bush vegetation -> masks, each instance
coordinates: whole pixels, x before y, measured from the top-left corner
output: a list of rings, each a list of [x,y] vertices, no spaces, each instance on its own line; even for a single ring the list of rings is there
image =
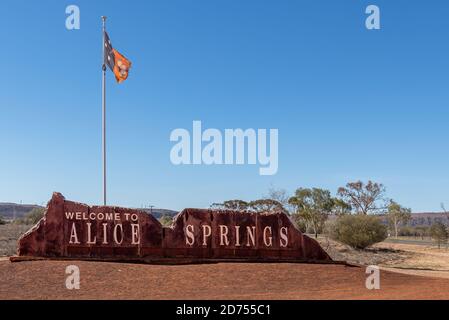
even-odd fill
[[[339,241],[356,249],[363,249],[376,243],[384,241],[387,237],[387,227],[382,223],[378,217],[364,214],[356,214],[354,215],[345,215],[338,218],[336,220],[330,227],[330,237],[335,240]]]
[[[30,225],[34,225],[38,223],[44,215],[45,209],[43,208],[33,208],[27,215],[22,218],[17,219],[13,222],[16,224]]]
[[[448,232],[447,228],[443,223],[439,222],[435,222],[430,228],[430,234],[432,238],[437,243],[438,247],[439,249],[443,243],[447,243],[449,235]]]
[[[212,208],[237,210],[241,211],[258,212],[283,211],[288,214],[296,226],[302,233],[313,234],[318,238],[318,234],[324,234],[338,241],[359,249],[365,248],[375,243],[383,241],[389,236],[408,236],[419,237],[423,240],[431,235],[430,227],[421,222],[417,225],[411,222],[411,209],[403,206],[386,196],[386,187],[381,183],[370,181],[365,182],[361,181],[349,182],[343,187],[338,188],[335,197],[329,190],[318,188],[299,188],[292,194],[283,189],[270,188],[269,193],[264,199],[249,202],[238,199],[211,204]],[[434,227],[434,239],[441,238],[444,243],[443,227]],[[442,205],[442,210],[449,214]]]
[[[430,235],[430,227],[426,226],[404,226],[399,229],[398,236],[412,237],[421,238],[423,241],[425,237],[429,237]]]
[[[159,218],[159,222],[164,226],[170,226],[172,224],[173,220],[171,216],[165,214],[163,215]]]

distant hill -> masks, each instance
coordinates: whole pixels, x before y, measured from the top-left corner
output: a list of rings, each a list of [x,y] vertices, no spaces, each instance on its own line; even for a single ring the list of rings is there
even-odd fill
[[[20,218],[24,216],[29,213],[32,209],[37,208],[42,208],[42,206],[36,205],[24,204],[8,203],[4,203],[0,202],[0,215],[7,220],[12,220],[15,218]],[[166,215],[173,217],[179,212],[167,209],[162,209],[152,208],[152,215],[158,219],[165,214]],[[144,208],[146,209],[140,209],[150,214],[150,209]]]
[[[422,212],[418,213],[411,213],[411,220],[407,224],[407,226],[415,227],[416,226],[430,226],[436,222],[440,222],[448,226],[449,226],[449,213],[439,212]],[[383,224],[388,224],[388,222],[385,214],[379,214],[378,216],[380,217]],[[330,219],[336,219],[336,216],[331,216]]]
[[[35,205],[24,204],[6,203],[0,203],[0,216],[8,220],[12,220],[15,218],[20,218],[24,216],[32,210],[32,209],[37,208],[41,208],[41,206]]]
[[[439,221],[449,226],[449,213],[437,212],[422,212],[420,213],[412,213],[412,218],[408,224],[410,226],[430,226],[435,222]],[[0,216],[8,220],[13,220],[15,216],[15,218],[20,218],[24,216],[28,213],[34,208],[42,208],[38,205],[23,204],[7,203],[0,203]],[[178,211],[167,209],[163,209],[153,208],[152,211],[153,216],[158,219],[163,215],[167,215],[173,218],[178,212]],[[144,208],[139,210],[146,211],[150,215],[150,209]],[[380,216],[383,217],[384,223],[387,223],[385,216]]]
[[[420,213],[412,213],[411,220],[409,221],[407,225],[410,226],[430,226],[435,222],[440,222],[448,226],[449,226],[449,213],[445,213],[441,212],[440,213],[432,212],[424,212]],[[386,223],[386,218],[384,218],[384,222]]]
[[[169,216],[173,218],[178,212],[178,211],[171,210],[167,209],[161,209],[153,208],[151,211],[153,216],[158,219],[164,215],[165,215]],[[145,208],[143,209],[138,209],[147,212],[149,215],[150,213],[150,209]]]

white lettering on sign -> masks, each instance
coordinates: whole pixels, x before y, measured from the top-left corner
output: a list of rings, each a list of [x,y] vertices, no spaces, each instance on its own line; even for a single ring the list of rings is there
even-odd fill
[[[208,225],[204,225],[202,226],[203,232],[203,246],[207,246],[207,240],[211,235],[211,227]]]
[[[86,223],[87,227],[87,244],[95,244],[96,242],[96,235],[93,240],[92,238],[92,234],[91,225],[93,224],[89,223]]]
[[[83,238],[83,242],[87,245],[95,245],[100,244],[107,245],[109,244],[108,231],[108,223],[102,223],[101,233],[96,233],[93,229],[92,223],[88,222],[86,225],[86,231],[85,242]],[[125,234],[124,229],[122,224],[117,224],[113,226],[113,243],[117,245],[121,245],[125,238]],[[131,245],[140,245],[140,228],[139,224],[131,224]],[[69,244],[73,245],[77,245],[81,244],[76,224],[72,222],[70,230]]]
[[[256,228],[257,227],[253,226],[250,228],[248,225],[247,230],[247,238],[248,240],[246,245],[249,246],[251,246],[250,243],[250,239],[252,242],[252,246],[256,246],[255,236],[256,232]]]
[[[124,236],[123,233],[123,228],[122,224],[117,224],[114,226],[114,230],[113,234],[114,240],[116,244],[121,244],[123,241]],[[120,242],[118,239],[118,229],[120,226]]]
[[[108,244],[107,237],[107,228],[108,224],[106,223],[101,224],[103,225],[103,242],[101,243],[105,244]]]
[[[123,214],[116,212],[111,213],[111,212],[107,213],[99,212],[72,212],[68,211],[70,212],[65,212],[65,218],[68,220],[79,220],[79,221],[83,220],[88,221],[86,220],[99,221],[97,220],[104,221],[102,220],[109,221],[127,221],[138,222],[138,214],[134,213],[123,213]]]
[[[131,224],[132,230],[132,243],[130,244],[136,245],[140,243],[140,237],[139,224]]]
[[[72,225],[70,237],[69,244],[80,244],[79,240],[78,239],[75,223],[72,224]]]
[[[272,245],[272,239],[271,235],[272,231],[271,232],[271,227],[268,226],[264,228],[263,235],[263,240],[266,247],[271,247]],[[268,230],[270,235],[268,237],[267,234],[268,234],[267,232]]]
[[[186,245],[192,246],[194,243],[194,236],[193,232],[194,226],[192,225],[187,225],[186,230]]]
[[[280,246],[283,247],[287,247],[288,245],[288,228],[286,227],[282,227],[280,230]]]
[[[68,245],[121,245],[125,243],[129,245],[139,245],[141,242],[141,228],[138,222],[139,214],[132,213],[96,212],[66,211],[65,218],[72,220],[68,227]],[[267,248],[273,247],[275,240],[281,248],[286,248],[289,242],[288,235],[288,227],[280,227],[277,233],[276,240],[273,239],[273,230],[271,226],[266,226],[261,229],[261,236],[257,235],[256,226],[239,226],[217,225],[218,230],[213,230],[211,225],[202,224],[197,231],[194,225],[188,224],[185,228],[185,241],[186,245],[192,247],[197,243],[205,248],[210,244],[210,240],[213,234],[216,233],[217,244],[221,246],[250,247],[254,248],[261,245]],[[99,221],[111,221],[108,223],[95,223]],[[126,225],[122,224],[127,221],[131,223]],[[84,227],[79,225],[85,221]]]
[[[222,246],[227,245],[225,246],[229,246],[228,231],[228,227],[224,225],[221,225],[219,226],[220,230],[220,245]]]
[[[124,239],[129,239],[131,245],[139,245],[141,240],[140,230],[140,226],[138,222],[140,216],[136,213],[124,212],[125,213],[113,212],[93,212],[71,211],[66,211],[64,214],[66,219],[72,221],[69,225],[70,234],[68,243],[71,245],[78,245],[82,244],[89,245],[106,245],[110,244],[112,239],[112,244],[119,245],[123,244]],[[130,222],[131,231],[123,226],[123,222]],[[85,226],[81,227],[79,223],[85,221]],[[106,221],[103,223],[97,224],[98,221]],[[81,230],[84,233],[80,235]],[[78,224],[74,222],[78,221]]]
[[[232,245],[236,247],[242,246],[241,242],[242,236],[241,226],[235,225],[237,226],[232,227],[225,225],[218,225],[217,238],[220,246],[228,246]],[[185,242],[187,246],[193,247],[196,241],[195,234],[198,232],[201,238],[197,241],[204,247],[208,246],[208,241],[212,235],[213,231],[211,225],[202,224],[197,232],[194,225],[188,224],[185,229]],[[256,226],[246,226],[243,232],[246,232],[246,247],[256,247]],[[268,248],[273,246],[273,231],[271,226],[265,226],[262,233],[263,245]],[[279,245],[282,249],[288,246],[288,227],[281,227],[279,230]],[[231,239],[233,240],[231,244]]]
[[[240,241],[240,226],[235,226],[235,235],[236,233],[235,246],[237,247],[241,246]]]

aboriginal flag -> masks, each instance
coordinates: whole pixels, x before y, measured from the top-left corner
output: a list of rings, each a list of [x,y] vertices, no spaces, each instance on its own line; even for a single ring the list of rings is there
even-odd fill
[[[107,32],[104,32],[104,62],[113,72],[118,83],[120,83],[127,79],[129,70],[131,66],[131,62],[125,57],[113,48]]]

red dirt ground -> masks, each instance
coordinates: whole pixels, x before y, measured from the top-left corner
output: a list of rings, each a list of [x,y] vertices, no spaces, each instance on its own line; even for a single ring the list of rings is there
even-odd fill
[[[13,263],[3,260],[0,264],[0,299],[177,299],[201,300],[214,299],[375,299],[449,299],[449,279],[431,278],[381,271],[381,289],[370,291],[365,288],[365,268],[335,265],[241,263],[226,263],[199,265],[170,266],[78,261],[30,261]],[[81,283],[81,290],[68,290],[65,286],[65,267],[72,264],[80,267]]]

